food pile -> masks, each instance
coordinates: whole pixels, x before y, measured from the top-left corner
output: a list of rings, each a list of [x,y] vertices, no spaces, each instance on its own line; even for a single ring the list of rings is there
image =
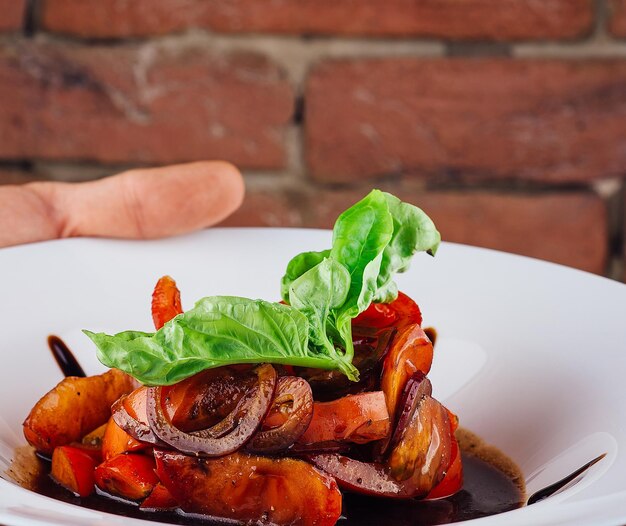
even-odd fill
[[[36,404],[23,425],[27,441],[41,454],[51,456],[51,477],[81,498],[96,492],[128,501],[147,511],[172,510],[247,523],[333,525],[341,516],[343,490],[396,499],[433,499],[452,495],[462,487],[461,455],[454,434],[459,419],[433,397],[428,375],[433,357],[433,344],[421,326],[422,316],[416,302],[397,290],[393,275],[406,269],[417,251],[436,252],[440,237],[430,219],[419,209],[377,189],[341,215],[335,225],[331,250],[303,253],[291,260],[282,281],[282,303],[225,296],[205,297],[183,313],[177,284],[166,275],[157,282],[151,302],[156,333],[126,331],[113,336],[85,331],[98,347],[98,358],[112,369],[100,376],[66,378]]]

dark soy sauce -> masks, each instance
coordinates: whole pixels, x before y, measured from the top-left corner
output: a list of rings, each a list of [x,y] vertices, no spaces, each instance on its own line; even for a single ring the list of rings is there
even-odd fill
[[[437,338],[437,332],[435,328],[433,327],[428,327],[424,329],[424,331],[430,340],[434,348]]]
[[[56,362],[65,376],[70,376],[85,377],[86,375],[84,371],[69,348],[62,339],[54,335],[50,335],[48,338],[48,345],[53,356]]]
[[[606,457],[606,453],[604,453],[579,468],[562,479],[534,493],[528,500],[527,504],[530,505],[541,501],[557,493],[583,474],[594,465]]]

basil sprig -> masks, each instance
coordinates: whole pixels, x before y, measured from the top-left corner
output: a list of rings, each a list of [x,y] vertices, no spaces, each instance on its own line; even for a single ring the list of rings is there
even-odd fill
[[[128,331],[113,335],[84,331],[96,345],[99,360],[105,365],[123,370],[146,385],[170,385],[208,368],[234,364],[265,362],[323,369],[339,369],[352,380],[358,380],[358,371],[352,363],[354,351],[352,342],[351,321],[373,302],[390,302],[397,296],[397,287],[393,279],[394,273],[407,271],[412,255],[421,250],[434,255],[440,243],[440,236],[431,220],[420,209],[379,190],[373,190],[370,194],[340,215],[334,227],[332,248],[326,251],[301,253],[290,261],[281,283],[282,296],[288,305],[237,297],[219,296],[203,298],[190,310],[177,316],[154,333]]]

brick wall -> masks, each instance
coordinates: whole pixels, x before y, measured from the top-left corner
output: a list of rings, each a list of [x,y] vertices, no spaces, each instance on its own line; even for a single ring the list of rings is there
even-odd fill
[[[225,224],[328,227],[340,211],[375,185],[422,206],[435,219],[445,239],[526,254],[621,279],[625,277],[624,259],[626,146],[626,0],[219,0],[0,0],[0,183],[19,183],[35,179],[84,180],[100,177],[130,166],[152,165],[208,158],[224,158],[243,168],[249,189],[244,206]]]

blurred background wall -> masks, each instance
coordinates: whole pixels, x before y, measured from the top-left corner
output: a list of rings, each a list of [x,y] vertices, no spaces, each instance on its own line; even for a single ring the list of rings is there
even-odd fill
[[[384,188],[424,208],[434,219],[445,239],[517,252],[624,280],[626,139],[626,0],[0,0],[0,184],[42,180],[81,181],[101,177],[129,167],[167,164],[200,159],[226,159],[243,169],[249,192],[242,209],[225,223],[231,225],[330,227],[338,213],[373,187]]]

